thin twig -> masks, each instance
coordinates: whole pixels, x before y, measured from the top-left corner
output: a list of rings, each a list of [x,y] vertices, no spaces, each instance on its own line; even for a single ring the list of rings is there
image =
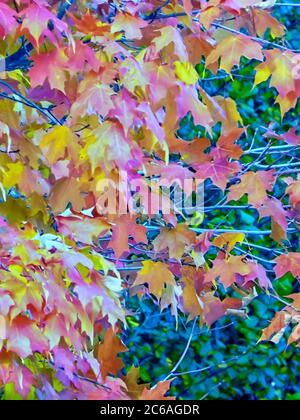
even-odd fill
[[[192,339],[193,339],[194,331],[198,317],[196,317],[193,322],[192,327],[190,332],[189,337],[183,352],[180,358],[169,373],[163,380],[164,381],[168,380],[169,378],[173,376],[176,371],[183,361],[189,349]]]

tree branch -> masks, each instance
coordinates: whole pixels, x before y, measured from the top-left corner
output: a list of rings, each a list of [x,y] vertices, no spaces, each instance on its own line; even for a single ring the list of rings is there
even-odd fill
[[[168,380],[169,378],[173,376],[176,371],[183,361],[189,349],[194,333],[194,331],[198,317],[196,317],[193,322],[192,327],[190,332],[189,337],[183,352],[180,358],[169,373],[163,380],[164,381]]]
[[[32,108],[43,114],[53,125],[62,125],[62,124],[53,114],[48,108],[42,107],[36,104],[24,96],[10,85],[6,82],[2,80],[0,80],[0,85],[4,86],[4,87],[12,92],[12,94],[17,96],[17,99],[13,96],[8,95],[7,93],[3,92],[0,93],[0,97],[16,102],[21,103],[24,105]]]
[[[231,228],[225,229],[212,229],[214,228],[208,229],[194,228],[190,228],[190,230],[195,232],[198,233],[204,233],[208,232],[217,233],[229,233],[227,232],[234,233],[242,233],[250,235],[270,235],[272,232],[272,230],[249,230],[229,229]],[[145,226],[148,230],[155,231],[159,231],[162,227],[158,226],[145,225]],[[289,233],[293,233],[297,232],[297,230],[292,228],[290,228],[286,230]]]

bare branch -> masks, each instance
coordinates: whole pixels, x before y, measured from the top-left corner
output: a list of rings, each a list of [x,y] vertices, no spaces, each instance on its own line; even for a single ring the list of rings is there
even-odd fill
[[[24,96],[10,85],[10,84],[2,80],[0,80],[0,85],[4,86],[6,88],[11,91],[14,96],[11,96],[4,92],[0,92],[0,97],[2,97],[10,100],[16,102],[21,103],[24,105],[32,108],[43,114],[52,124],[57,125],[62,125],[62,124],[54,115],[48,108],[42,107],[36,104],[35,103]]]
[[[214,229],[212,228],[210,229],[191,228],[189,229],[197,233],[203,233],[207,232],[218,233],[225,233],[229,232],[234,233],[243,233],[249,235],[269,235],[273,232],[270,230],[249,230],[229,229],[231,228],[225,229]],[[145,227],[149,230],[156,231],[154,230],[159,231],[161,227],[157,226],[153,226],[145,225]],[[294,233],[298,230],[291,228],[290,228],[286,230],[289,233]]]
[[[174,375],[176,371],[183,361],[189,349],[192,339],[193,339],[194,331],[198,317],[196,317],[193,322],[192,327],[190,332],[189,337],[183,352],[180,358],[169,373],[163,380],[164,381],[168,380],[170,377],[174,376]]]

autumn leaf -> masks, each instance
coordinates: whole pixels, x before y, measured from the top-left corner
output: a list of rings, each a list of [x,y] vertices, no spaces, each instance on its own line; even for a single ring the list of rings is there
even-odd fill
[[[144,389],[140,399],[143,400],[173,400],[176,398],[174,397],[166,397],[165,395],[169,390],[172,380],[166,380],[168,381],[160,382],[154,387],[149,390],[148,389]]]
[[[200,17],[200,21],[203,26],[207,29],[210,29],[211,26],[214,21],[220,16],[221,12],[220,8],[218,7],[212,6],[208,6],[202,11],[201,12]]]
[[[290,252],[290,253],[279,255],[279,256],[275,258],[274,262],[276,262],[276,265],[274,270],[276,274],[276,277],[279,278],[289,272],[295,277],[299,277],[300,275],[300,257],[299,253],[294,252]]]
[[[256,75],[254,84],[255,86],[265,81],[271,76],[270,86],[275,87],[279,93],[282,97],[286,95],[290,92],[295,90],[295,82],[292,73],[294,65],[294,60],[296,56],[294,54],[287,52],[281,54],[278,49],[273,50],[265,52],[266,60],[258,66],[256,68]]]
[[[179,61],[175,61],[174,63],[175,67],[175,73],[178,78],[183,82],[189,85],[195,84],[198,80],[199,77],[198,74],[190,62],[183,63]]]
[[[131,39],[142,39],[142,34],[141,29],[147,27],[147,22],[135,16],[125,13],[123,14],[118,14],[115,19],[111,27],[111,32],[114,33],[124,31],[126,38]]]
[[[234,176],[239,170],[239,164],[236,162],[229,162],[227,158],[223,156],[218,156],[218,154],[212,151],[210,155],[211,156],[210,160],[199,165],[197,165],[197,176],[202,179],[210,178],[214,184],[220,188],[220,189],[225,190],[227,184],[230,178]]]
[[[218,278],[222,284],[227,288],[231,286],[236,280],[236,275],[244,276],[248,275],[251,271],[251,269],[245,260],[243,256],[236,256],[230,255],[227,259],[221,258],[217,258],[213,263],[212,267],[205,275],[205,283],[215,282]]]
[[[159,52],[165,48],[171,45],[174,47],[175,53],[179,60],[183,62],[188,62],[188,57],[186,49],[179,31],[175,28],[171,26],[166,26],[159,30],[160,35],[154,38],[153,41],[155,48],[156,52]]]
[[[238,185],[234,185],[230,188],[230,192],[228,196],[228,201],[240,199],[244,194],[248,194],[248,202],[255,206],[259,206],[268,198],[267,191],[271,191],[275,182],[274,169],[269,171],[247,172],[241,176],[241,181]]]
[[[7,5],[1,2],[0,7],[0,35],[1,39],[3,39],[11,32],[12,32],[17,29],[18,25],[17,24],[16,15],[17,15],[15,11]]]
[[[72,18],[74,21],[76,26],[79,31],[85,34],[99,36],[103,35],[105,32],[109,32],[110,26],[100,21],[91,14],[91,10],[89,8],[85,14],[81,16],[81,19],[79,19],[74,15],[69,12],[69,14]]]
[[[124,366],[122,360],[118,356],[119,353],[127,352],[127,347],[123,344],[121,340],[114,332],[111,327],[105,334],[103,342],[99,344],[98,349],[98,359],[100,363],[101,374],[104,379],[108,374],[116,375],[122,368]]]
[[[139,272],[133,286],[139,286],[137,285],[147,284],[150,293],[151,293],[159,299],[162,295],[165,286],[168,284],[174,287],[176,284],[174,276],[168,268],[167,265],[161,262],[145,261],[143,263],[143,267]]]
[[[252,40],[248,37],[241,35],[230,35],[218,43],[216,48],[210,53],[206,60],[206,66],[209,66],[214,63],[220,59],[220,66],[219,68],[224,70],[228,73],[231,73],[232,67],[240,64],[241,56],[246,57],[249,59],[256,59],[260,61],[263,61],[262,47],[256,42]]]
[[[267,138],[273,138],[284,141],[285,142],[291,145],[292,145],[296,146],[300,144],[300,136],[298,135],[297,134],[297,127],[293,127],[285,133],[281,134],[280,135],[275,133],[275,132],[270,129],[266,132],[264,136]]]
[[[196,242],[196,237],[195,233],[189,230],[188,226],[182,224],[178,224],[176,228],[172,229],[161,229],[160,233],[157,237],[153,242],[154,248],[156,252],[164,251],[164,250],[168,249],[170,258],[179,259],[181,258],[185,251],[187,249]]]
[[[278,312],[275,316],[271,322],[269,326],[264,329],[259,341],[264,341],[269,340],[273,342],[274,343],[278,344],[284,333],[288,325],[291,318],[290,315],[287,314],[283,312]]]
[[[93,240],[98,238],[102,234],[110,230],[110,225],[106,222],[100,219],[94,218],[84,217],[80,217],[58,217],[57,219],[60,231],[64,235],[68,236],[79,242],[87,244],[93,244]]]
[[[240,361],[245,362],[251,339],[260,336],[257,308],[273,312],[273,320],[265,323],[261,338],[277,345],[283,337],[293,353],[300,340],[300,294],[296,290],[300,264],[298,248],[300,213],[297,107],[300,91],[300,55],[297,49],[297,15],[295,7],[279,7],[275,0],[145,1],[86,1],[8,0],[0,2],[0,395],[3,400],[164,400],[195,397],[205,399],[247,397],[250,379],[229,392],[222,382],[196,391],[193,373],[200,371],[204,381],[224,366],[234,376]],[[223,343],[216,366],[188,359],[196,350],[203,359],[216,351],[215,343]],[[243,351],[230,356],[250,324],[251,333]],[[290,360],[282,353],[273,373]],[[287,376],[285,368],[283,380],[295,385],[292,369]],[[171,377],[179,378],[169,397]],[[295,386],[290,386],[287,398],[294,398]],[[152,352],[158,367],[151,370]],[[257,386],[252,398],[262,397]],[[266,388],[263,398],[275,393]],[[278,387],[276,396],[281,397],[282,389]],[[274,349],[267,348],[271,360]]]
[[[54,49],[53,51],[45,53],[35,54],[32,56],[33,62],[36,64],[30,69],[29,74],[32,88],[42,85],[47,81],[52,89],[57,89],[64,92],[65,88],[66,76],[65,67],[66,69],[67,58],[63,50]]]
[[[194,281],[193,279],[187,276],[188,277],[183,277],[184,288],[183,291],[183,302],[185,310],[189,313],[189,317],[190,319],[194,319],[195,318],[203,313],[204,304],[201,300],[201,299],[197,294],[197,292],[195,288]]]
[[[299,181],[295,181],[291,182],[287,189],[287,193],[289,194],[290,200],[291,203],[294,208],[300,203],[300,179]]]
[[[234,159],[240,159],[243,153],[243,151],[239,145],[235,143],[239,138],[245,131],[243,128],[236,128],[231,131],[220,136],[217,143],[217,147],[220,152],[224,152],[230,157]]]
[[[19,14],[23,17],[22,24],[20,31],[21,34],[26,34],[38,49],[40,45],[45,41],[45,37],[49,38],[53,44],[57,44],[57,38],[62,38],[63,34],[68,37],[70,43],[72,40],[71,35],[68,27],[66,23],[59,19],[45,7],[35,3],[31,4]],[[53,26],[52,30],[49,29],[48,24],[49,19],[52,22]]]
[[[270,32],[273,38],[279,37],[283,37],[285,33],[285,27],[266,10],[257,8],[253,8],[253,18],[256,31],[259,37],[263,37],[267,29],[270,28]]]
[[[70,111],[71,115],[74,119],[86,114],[86,113],[90,115],[100,113],[104,118],[113,107],[112,96],[113,92],[109,86],[102,83],[96,77],[91,74],[86,79],[82,81],[79,87],[79,96],[78,100],[72,106]]]
[[[241,233],[237,233],[233,232],[233,233],[228,232],[230,233],[225,233],[219,236],[213,240],[213,244],[221,249],[225,246],[226,254],[227,256],[235,246],[238,243],[242,244],[245,238],[245,234]]]
[[[180,94],[176,97],[177,112],[181,118],[185,117],[187,113],[191,112],[194,118],[194,122],[205,127],[209,130],[213,122],[212,116],[207,108],[204,103],[199,100],[196,90],[193,86],[182,86]]]
[[[138,382],[140,378],[140,368],[135,368],[137,367],[132,366],[126,375],[123,379],[126,385],[127,389],[126,393],[134,400],[138,400],[141,399],[142,394],[144,390],[145,389],[149,389],[149,385],[147,384],[142,384],[138,383]]]
[[[64,158],[66,153],[66,148],[72,155],[74,149],[74,142],[76,145],[76,139],[74,135],[68,127],[62,126],[55,127],[48,133],[43,137],[39,145],[47,157],[48,162],[52,164],[56,163],[60,159]]]
[[[80,184],[73,178],[62,178],[56,182],[51,191],[49,195],[49,202],[55,214],[62,213],[66,208],[69,203],[71,203],[74,210],[80,213],[84,206],[84,199],[81,193],[80,188]]]
[[[122,256],[124,252],[129,251],[129,235],[133,236],[136,243],[147,243],[147,231],[145,227],[137,224],[133,219],[125,215],[117,221],[116,225],[112,229],[112,237],[108,245],[113,249],[115,254],[118,260]]]

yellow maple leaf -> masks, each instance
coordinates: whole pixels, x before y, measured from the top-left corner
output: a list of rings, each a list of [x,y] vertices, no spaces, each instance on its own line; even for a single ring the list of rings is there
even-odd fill
[[[48,162],[52,164],[56,163],[59,159],[64,158],[66,149],[70,143],[74,143],[74,135],[71,130],[67,127],[63,126],[58,126],[54,128],[41,139],[40,146],[44,153],[45,152]]]
[[[198,81],[199,77],[198,73],[190,62],[184,62],[176,61],[174,62],[175,68],[175,73],[178,78],[185,83],[189,85],[195,84]]]
[[[16,185],[21,181],[24,171],[24,166],[22,162],[19,161],[14,163],[9,163],[6,165],[8,169],[3,174],[3,186],[6,188],[10,188]]]
[[[245,234],[237,232],[229,232],[221,235],[214,239],[213,244],[218,247],[222,249],[225,245],[226,247],[226,254],[228,255],[229,252],[234,248],[237,243],[241,243],[243,242],[245,238]]]
[[[167,265],[161,262],[145,261],[143,263],[143,267],[140,271],[133,285],[135,286],[147,283],[149,291],[158,298],[162,297],[162,293],[166,284],[173,286],[177,285],[176,284],[173,273],[168,269]]]

